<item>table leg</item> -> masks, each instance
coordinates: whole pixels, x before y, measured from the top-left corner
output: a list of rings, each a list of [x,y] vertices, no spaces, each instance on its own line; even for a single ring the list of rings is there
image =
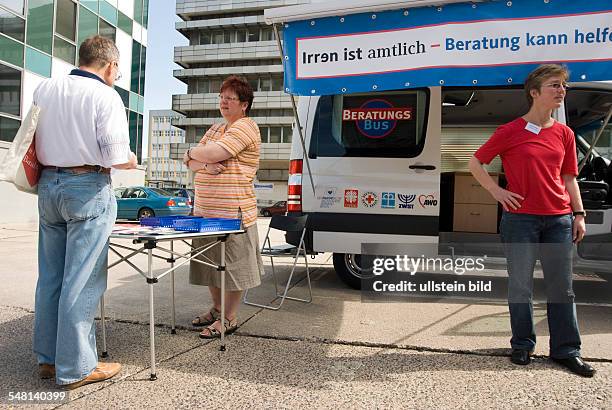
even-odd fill
[[[172,311],[171,334],[176,334],[176,328],[175,305],[175,272],[173,269],[171,272],[171,281],[172,303]],[[173,253],[171,255],[171,268],[174,268],[175,262],[175,257]],[[174,250],[174,241],[170,241],[170,251],[173,252]]]
[[[104,293],[100,298],[100,314],[101,318],[102,334],[102,350],[101,357],[103,358],[107,358],[108,356],[106,340],[106,329],[105,314]]]
[[[221,285],[221,337],[220,351],[225,351],[225,313],[225,275],[226,271],[225,262],[225,238],[222,238],[220,245],[220,263]]]
[[[149,292],[150,328],[150,343],[151,365],[151,369],[150,380],[153,381],[157,379],[156,373],[155,352],[155,346],[154,323],[154,290],[153,286],[155,282],[153,278],[152,271],[152,249],[148,248],[148,275],[147,282],[149,286]]]

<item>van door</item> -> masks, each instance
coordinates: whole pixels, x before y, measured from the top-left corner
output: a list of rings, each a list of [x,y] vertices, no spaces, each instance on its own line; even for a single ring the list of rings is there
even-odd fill
[[[309,221],[314,251],[359,254],[363,243],[438,243],[440,160],[440,87],[360,94],[325,96],[313,100],[314,116],[308,154],[316,192],[308,186],[309,177],[305,166],[303,181],[303,211],[310,214]]]
[[[587,213],[585,221],[587,230],[585,238],[577,247],[576,270],[580,271],[597,272],[612,279],[612,266],[609,262],[612,257],[612,124],[608,124],[595,144],[593,152],[588,158],[585,156],[603,124],[604,119],[612,104],[612,84],[602,83],[588,83],[574,85],[568,92],[566,98],[566,114],[568,125],[575,131],[579,164],[585,164],[578,178],[583,204]]]

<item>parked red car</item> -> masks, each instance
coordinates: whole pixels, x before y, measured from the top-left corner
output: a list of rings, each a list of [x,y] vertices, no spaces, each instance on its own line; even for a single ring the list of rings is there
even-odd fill
[[[267,217],[269,217],[276,214],[285,214],[287,211],[287,201],[279,201],[277,202],[271,206],[262,208],[261,211],[261,215]]]

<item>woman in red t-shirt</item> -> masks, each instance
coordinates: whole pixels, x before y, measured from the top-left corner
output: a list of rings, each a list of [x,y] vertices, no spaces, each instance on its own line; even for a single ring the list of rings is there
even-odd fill
[[[511,362],[524,366],[530,363],[530,353],[535,349],[536,337],[533,321],[532,291],[534,266],[537,258],[541,261],[547,293],[547,310],[550,333],[550,357],[576,374],[591,378],[596,371],[580,358],[580,335],[578,329],[572,284],[572,256],[573,242],[579,242],[585,235],[585,214],[576,177],[578,173],[574,134],[570,128],[552,119],[552,112],[563,105],[569,74],[566,68],[559,65],[547,64],[539,67],[530,73],[525,82],[525,89],[530,108],[524,116],[499,127],[487,142],[476,151],[469,164],[470,170],[479,183],[501,204],[504,210],[500,226],[500,232],[506,255],[508,270],[508,299],[512,332],[511,345],[512,349]],[[506,189],[500,188],[489,175],[483,165],[491,162],[498,154],[500,156],[508,184]]]

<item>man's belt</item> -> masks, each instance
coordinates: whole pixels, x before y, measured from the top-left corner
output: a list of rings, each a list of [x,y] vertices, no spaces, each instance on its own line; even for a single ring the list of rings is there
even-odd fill
[[[57,171],[62,171],[64,170],[79,174],[82,173],[87,173],[94,172],[106,174],[110,174],[110,168],[106,168],[98,165],[80,165],[82,166],[67,167],[45,166],[42,168]]]

